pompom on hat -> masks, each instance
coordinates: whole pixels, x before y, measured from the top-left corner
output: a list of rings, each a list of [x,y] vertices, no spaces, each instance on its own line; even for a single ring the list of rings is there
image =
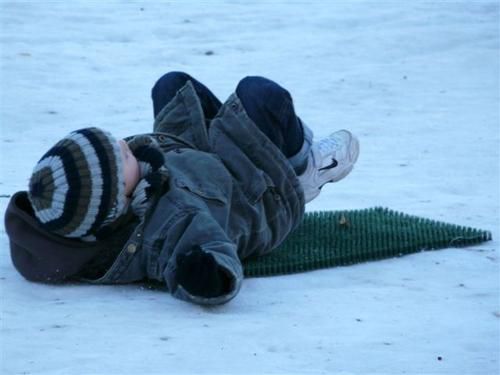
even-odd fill
[[[53,233],[66,237],[87,240],[95,240],[95,235],[102,226],[113,221],[121,214],[127,202],[125,195],[125,184],[121,152],[117,140],[109,133],[98,128],[92,127],[74,131],[55,144],[38,162],[30,179],[28,195],[36,216],[44,228]]]

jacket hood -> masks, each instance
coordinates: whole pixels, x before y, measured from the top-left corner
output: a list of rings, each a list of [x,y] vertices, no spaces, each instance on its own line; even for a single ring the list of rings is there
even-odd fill
[[[31,281],[50,282],[59,282],[75,276],[85,265],[103,249],[103,244],[96,242],[85,242],[78,240],[65,238],[46,231],[39,223],[35,216],[26,191],[20,191],[13,195],[10,200],[5,215],[5,226],[9,239],[12,262],[17,270],[27,279]]]

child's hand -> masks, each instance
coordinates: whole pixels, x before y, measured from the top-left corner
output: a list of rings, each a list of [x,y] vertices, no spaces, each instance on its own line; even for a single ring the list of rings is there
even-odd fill
[[[199,247],[197,247],[185,254],[179,254],[176,259],[177,261],[177,271],[176,276],[178,283],[182,285],[184,289],[192,295],[210,298],[220,296],[226,294],[230,291],[230,278],[223,268],[218,265],[212,254],[205,252]]]

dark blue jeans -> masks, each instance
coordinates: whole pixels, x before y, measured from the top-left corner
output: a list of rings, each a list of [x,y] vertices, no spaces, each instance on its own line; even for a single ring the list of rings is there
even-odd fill
[[[261,77],[254,76],[241,79],[236,88],[236,93],[248,115],[259,128],[283,153],[289,159],[300,151],[304,143],[304,130],[300,119],[296,116],[291,96],[289,92],[271,80]],[[176,94],[178,90],[184,86],[187,80],[191,81],[200,100],[206,120],[214,118],[222,104],[206,86],[184,72],[170,72],[161,77],[156,83],[152,90],[153,108],[155,117],[161,110]]]

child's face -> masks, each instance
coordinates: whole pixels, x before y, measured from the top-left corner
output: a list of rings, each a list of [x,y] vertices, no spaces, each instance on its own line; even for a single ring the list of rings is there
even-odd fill
[[[140,177],[139,165],[137,160],[131,151],[127,143],[123,140],[119,140],[118,142],[121,152],[122,159],[123,163],[123,168],[125,183],[125,196],[130,197],[136,186],[139,181]]]

